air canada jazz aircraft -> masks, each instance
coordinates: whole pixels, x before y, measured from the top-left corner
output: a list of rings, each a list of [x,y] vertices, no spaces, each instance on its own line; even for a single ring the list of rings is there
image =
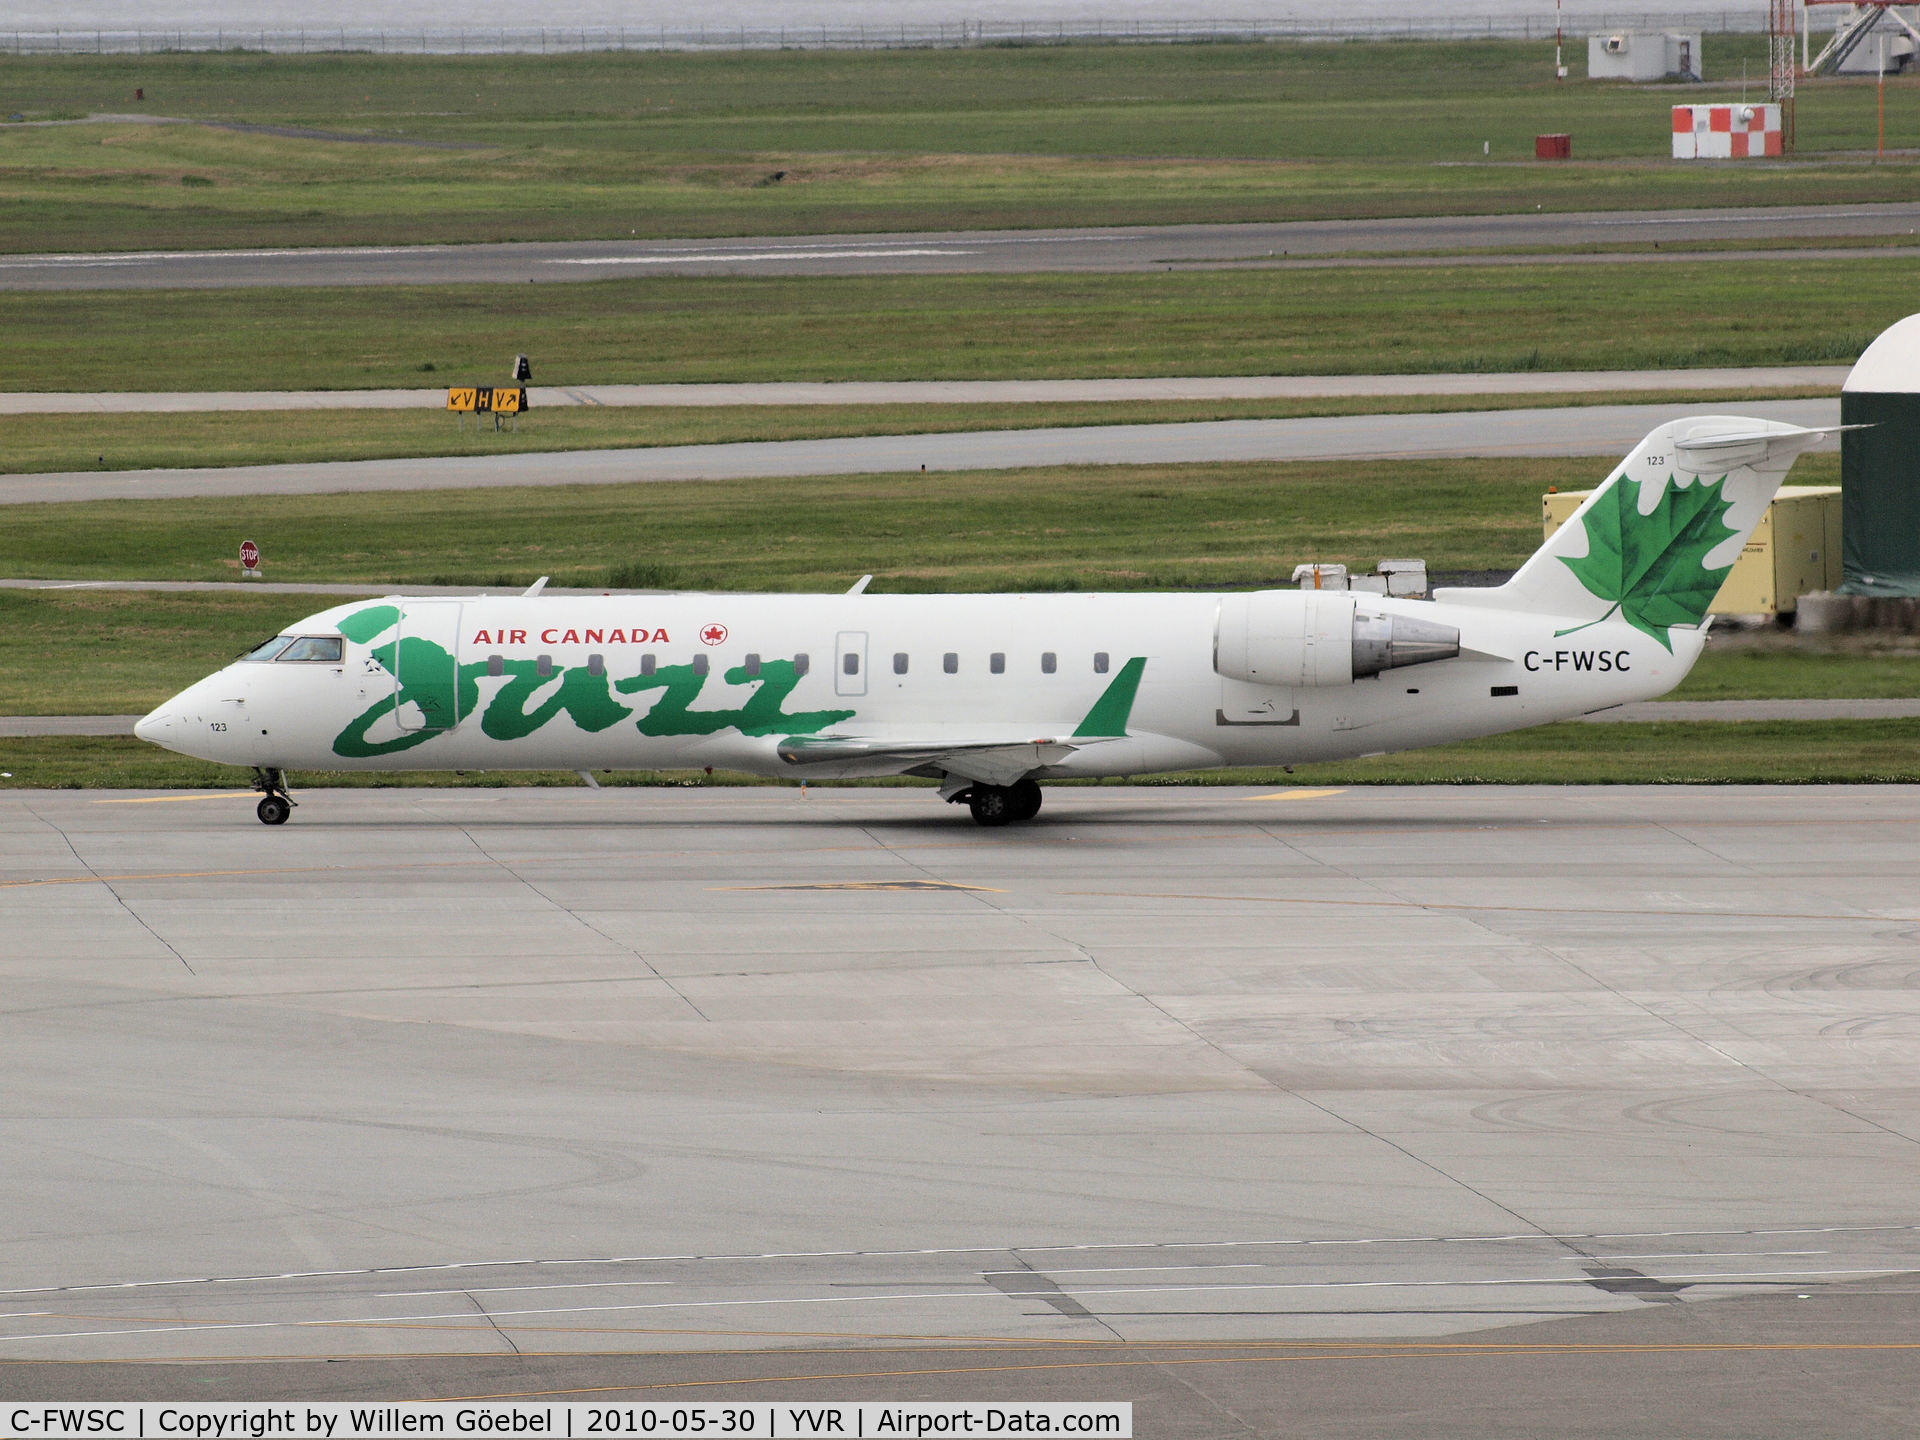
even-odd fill
[[[300,769],[652,769],[712,767],[806,780],[904,774],[931,778],[985,826],[1030,819],[1041,807],[1040,780],[1350,758],[1508,731],[1657,696],[1676,686],[1703,650],[1707,607],[1796,456],[1825,433],[1759,420],[1701,416],[1659,426],[1504,586],[1436,591],[1431,601],[1333,590],[1120,594],[519,596],[361,600],[316,614],[171,699],[137,724],[139,737],[193,757],[254,768],[261,821],[279,825],[290,814],[285,772]]]

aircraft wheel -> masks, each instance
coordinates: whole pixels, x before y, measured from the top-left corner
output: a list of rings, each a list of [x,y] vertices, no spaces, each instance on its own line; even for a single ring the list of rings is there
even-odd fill
[[[1010,819],[1017,822],[1032,820],[1039,812],[1042,804],[1043,792],[1037,782],[1031,779],[1022,779],[1008,789],[1012,811]]]
[[[967,799],[973,819],[982,826],[994,827],[1006,825],[1016,817],[1013,810],[1012,793],[1008,787],[975,784]]]
[[[290,802],[280,795],[270,794],[261,799],[257,807],[257,814],[260,821],[267,825],[282,825],[289,819],[291,807]]]

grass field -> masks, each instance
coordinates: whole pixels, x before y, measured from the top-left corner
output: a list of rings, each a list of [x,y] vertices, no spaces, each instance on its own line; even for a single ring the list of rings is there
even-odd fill
[[[1521,43],[1116,45],[997,47],[972,50],[529,56],[235,55],[0,57],[0,114],[42,120],[134,111],[196,122],[170,125],[0,125],[0,250],[208,247],[1160,223],[1338,216],[1887,200],[1920,195],[1920,171],[1907,161],[1872,167],[1875,99],[1870,82],[1809,81],[1798,97],[1802,157],[1782,166],[1677,166],[1666,159],[1672,101],[1737,96],[1740,63],[1765,74],[1763,39],[1713,36],[1706,48],[1709,87],[1552,82],[1546,45]],[[1920,146],[1920,82],[1889,85],[1889,144]],[[1547,130],[1574,134],[1576,163],[1534,164],[1531,137]],[[333,139],[217,125],[326,131]]]
[[[1920,783],[1920,720],[1854,721],[1556,725],[1470,742],[1362,760],[1297,767],[1294,771],[1242,768],[1162,777],[1147,783],[1256,784],[1288,787],[1401,784]],[[248,772],[180,757],[127,737],[51,737],[0,741],[0,788],[246,789]],[[294,790],[323,787],[580,785],[570,772],[486,773],[461,777],[429,772],[358,773],[316,772],[293,775]],[[710,780],[696,772],[618,772],[597,778],[605,785],[767,785],[791,783],[716,773]],[[236,798],[229,803],[237,823],[251,823],[251,798]],[[1070,794],[1056,798],[1056,807],[1072,803]]]
[[[434,385],[500,378],[511,355],[530,354],[539,383],[1053,377],[1661,368],[1848,361],[1912,305],[1906,297],[1920,279],[1920,254],[1852,259],[1469,268],[1443,265],[1386,270],[1248,270],[1110,275],[650,278],[474,290],[433,287],[203,291],[0,293],[0,331],[7,339],[11,389],[314,389]]]
[[[78,579],[217,579],[235,576],[240,534],[259,542],[274,580],[363,583],[374,589],[443,582],[519,589],[543,573],[582,587],[835,591],[871,571],[876,591],[1249,587],[1286,581],[1295,562],[1317,558],[1369,569],[1384,554],[1421,554],[1436,571],[1510,570],[1539,544],[1538,497],[1549,484],[1571,489],[1599,478],[1607,462],[1569,459],[1063,469],[954,476],[861,476],[810,481],[803,490],[781,480],[626,486],[10,507],[5,541],[12,571]],[[333,603],[325,596],[251,593],[236,584],[230,592],[0,591],[0,714],[142,712],[282,625]],[[1789,641],[1730,637],[1708,653],[1682,693],[1691,697],[1920,695],[1920,667],[1910,650],[1836,643],[1837,654],[1809,654]],[[1837,458],[1816,454],[1795,467],[1796,481],[1831,484]]]
[[[220,466],[426,456],[479,455],[850,436],[1312,416],[1517,409],[1546,403],[1580,405],[1635,403],[1732,405],[1748,400],[1813,396],[1827,391],[1775,390],[1592,393],[1565,397],[1502,395],[1215,401],[975,404],[892,404],[865,406],[574,407],[536,410],[506,430],[432,410],[353,410],[29,415],[0,420],[5,470],[14,473]]]
[[[1612,462],[1578,458],[1095,467],[574,487],[512,488],[6,506],[0,573],[55,579],[236,579],[240,531],[260,543],[269,577],[280,581],[522,586],[547,573],[557,586],[837,591],[865,572],[888,590],[1123,589],[1255,584],[1289,576],[1295,562],[1316,559],[1372,564],[1384,554],[1423,554],[1436,571],[1512,568],[1540,544],[1539,497],[1549,484],[1565,489],[1603,479]],[[1829,455],[1795,471],[1796,479],[1830,474]]]

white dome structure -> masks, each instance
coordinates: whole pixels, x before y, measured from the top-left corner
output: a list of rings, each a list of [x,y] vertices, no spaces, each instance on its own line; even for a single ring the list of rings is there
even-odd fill
[[[1850,372],[1843,386],[1843,392],[1910,393],[1920,390],[1920,313],[1896,322],[1875,339],[1862,354]]]

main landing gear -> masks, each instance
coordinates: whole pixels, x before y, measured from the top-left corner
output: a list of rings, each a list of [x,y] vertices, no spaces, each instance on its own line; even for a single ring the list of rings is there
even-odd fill
[[[254,788],[264,794],[255,811],[261,823],[272,826],[285,824],[295,804],[287,791],[282,770],[275,768],[257,768],[255,770]]]
[[[994,827],[1033,819],[1040,810],[1043,796],[1040,786],[1033,779],[1023,779],[1010,786],[999,786],[977,783],[951,796],[953,803],[965,800],[975,821],[983,826]]]

